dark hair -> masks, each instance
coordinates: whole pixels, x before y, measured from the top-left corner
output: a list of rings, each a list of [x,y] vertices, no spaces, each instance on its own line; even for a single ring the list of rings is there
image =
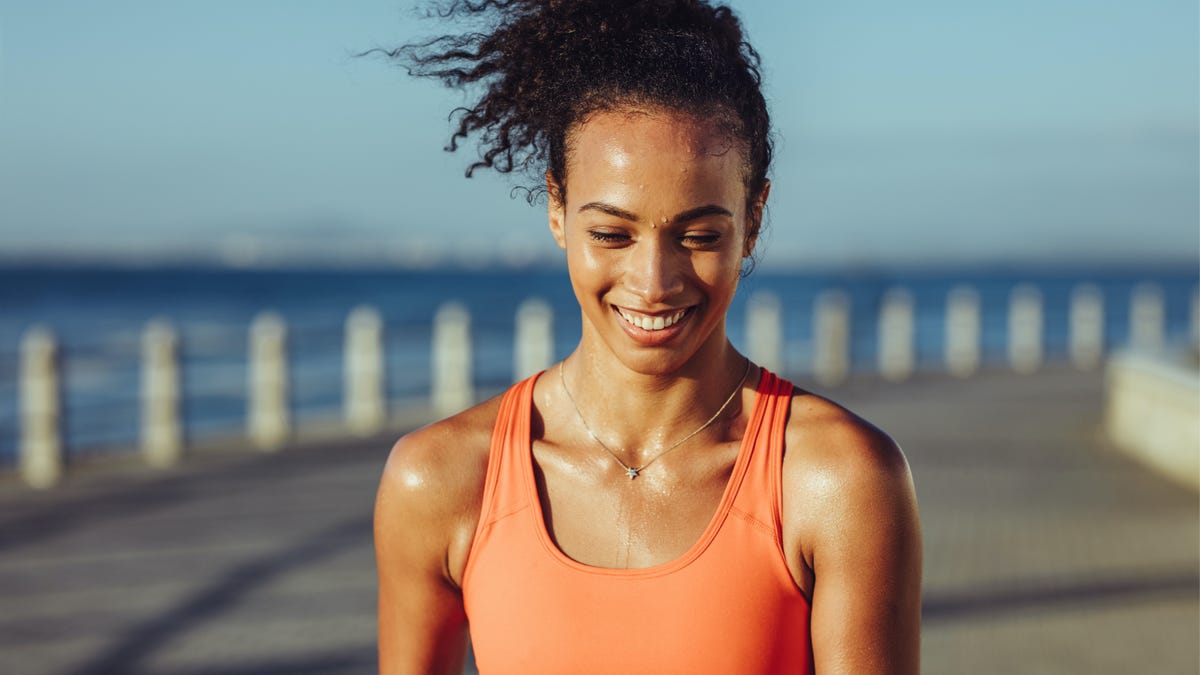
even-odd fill
[[[761,89],[760,56],[744,39],[740,22],[728,7],[697,0],[458,0],[438,12],[444,18],[467,17],[482,21],[485,31],[446,36],[384,52],[407,66],[410,74],[440,79],[449,87],[480,86],[484,91],[473,107],[456,109],[457,126],[446,149],[457,150],[459,140],[478,132],[481,157],[466,170],[466,175],[484,166],[502,172],[545,169],[564,190],[567,146],[572,127],[594,112],[626,106],[661,107],[714,118],[736,139],[745,143],[747,191],[754,196],[765,186],[772,153],[769,116]]]

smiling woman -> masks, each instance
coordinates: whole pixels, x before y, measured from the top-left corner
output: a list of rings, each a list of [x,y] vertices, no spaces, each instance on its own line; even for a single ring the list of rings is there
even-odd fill
[[[729,9],[694,0],[564,0],[494,2],[454,3],[446,15],[470,14],[490,21],[490,32],[451,36],[390,52],[414,70],[455,84],[484,83],[483,97],[461,116],[455,140],[480,132],[484,152],[474,168],[544,171],[550,233],[565,253],[582,320],[582,340],[553,377],[532,376],[498,397],[399,439],[384,470],[376,504],[380,665],[384,673],[452,673],[461,670],[469,631],[481,673],[581,672],[608,673],[906,673],[917,672],[921,554],[919,524],[910,474],[901,451],[884,432],[827,399],[799,389],[737,353],[725,334],[726,313],[755,247],[769,190],[769,119],[759,85],[758,60]]]

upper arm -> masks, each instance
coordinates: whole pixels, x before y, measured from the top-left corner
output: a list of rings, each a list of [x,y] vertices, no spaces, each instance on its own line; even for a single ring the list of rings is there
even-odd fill
[[[811,573],[811,635],[816,671],[823,673],[918,673],[922,558],[920,525],[911,473],[900,448],[883,432],[848,413],[819,432],[820,449],[806,457],[793,485],[802,492],[801,554]]]
[[[401,439],[392,449],[384,469],[376,499],[374,515],[374,535],[378,580],[378,638],[380,673],[461,673],[465,656],[467,628],[461,593],[450,569],[457,541],[474,526],[468,515],[477,512],[477,486],[472,486],[472,471],[464,469],[461,459],[447,452],[446,435],[435,429],[422,429]]]

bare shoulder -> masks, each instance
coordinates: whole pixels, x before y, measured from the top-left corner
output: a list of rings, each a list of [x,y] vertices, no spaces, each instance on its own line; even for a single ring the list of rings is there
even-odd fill
[[[427,500],[438,501],[445,497],[481,490],[491,435],[499,405],[499,398],[493,398],[458,414],[420,428],[403,436],[393,445],[384,468],[382,482],[399,493],[413,493]]]
[[[815,565],[818,548],[832,549],[848,543],[857,546],[868,545],[866,541],[846,542],[845,537],[887,533],[884,541],[875,542],[885,547],[907,548],[920,546],[919,524],[913,479],[908,462],[899,444],[883,430],[846,408],[824,397],[798,389],[793,398],[786,432],[783,477],[785,526],[806,567]]]
[[[403,436],[393,446],[383,469],[375,506],[375,535],[377,548],[387,546],[401,538],[406,547],[421,541],[433,555],[444,555],[448,565],[445,571],[450,580],[456,584],[461,578],[461,562],[465,557],[481,508],[492,431],[501,399],[496,397],[453,416],[428,425]]]
[[[884,431],[860,416],[829,399],[797,388],[792,401],[786,436],[785,471],[802,473],[806,480],[850,482],[860,485],[881,482],[885,485],[897,480],[904,482],[911,480],[908,463],[900,446]]]

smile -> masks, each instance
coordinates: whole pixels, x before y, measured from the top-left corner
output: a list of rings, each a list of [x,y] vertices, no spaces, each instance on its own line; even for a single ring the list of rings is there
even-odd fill
[[[682,309],[670,314],[650,315],[639,313],[623,308],[617,307],[618,314],[629,324],[646,331],[659,331],[674,325],[687,314],[690,308]]]

